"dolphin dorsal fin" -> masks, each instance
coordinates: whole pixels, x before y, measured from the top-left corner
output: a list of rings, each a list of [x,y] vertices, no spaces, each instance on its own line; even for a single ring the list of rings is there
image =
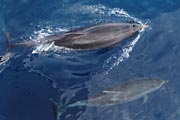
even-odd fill
[[[83,33],[67,33],[67,35],[66,33],[62,39],[67,40],[76,38],[81,36],[85,34]]]

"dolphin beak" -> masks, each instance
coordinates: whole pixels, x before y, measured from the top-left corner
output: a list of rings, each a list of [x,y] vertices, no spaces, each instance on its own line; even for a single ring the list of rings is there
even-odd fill
[[[145,24],[141,24],[140,27],[141,27],[139,31],[141,32],[147,29],[151,29],[151,27],[149,25]]]
[[[139,30],[141,30],[145,27],[143,25],[139,24],[138,27]]]

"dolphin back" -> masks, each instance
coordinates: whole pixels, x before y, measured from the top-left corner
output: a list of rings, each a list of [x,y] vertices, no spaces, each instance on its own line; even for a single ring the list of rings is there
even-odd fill
[[[61,38],[57,40],[54,40],[54,44],[58,46],[63,46],[68,48],[77,49],[95,49],[109,47],[117,43],[130,37],[139,31],[142,27],[142,26],[138,24],[122,23],[105,23],[107,24],[103,24],[87,27],[79,28],[79,29],[67,32]]]

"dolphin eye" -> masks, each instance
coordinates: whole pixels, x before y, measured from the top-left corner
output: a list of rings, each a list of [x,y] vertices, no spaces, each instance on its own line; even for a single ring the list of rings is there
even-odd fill
[[[134,23],[133,26],[134,27],[135,27]]]

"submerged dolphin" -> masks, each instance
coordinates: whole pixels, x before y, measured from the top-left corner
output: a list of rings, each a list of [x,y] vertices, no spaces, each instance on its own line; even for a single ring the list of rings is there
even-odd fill
[[[162,85],[166,83],[167,81],[162,80],[158,79],[141,79],[139,80],[133,80],[123,83],[118,86],[108,89],[102,91],[94,96],[90,97],[86,100],[79,101],[70,105],[66,106],[66,109],[70,107],[85,106],[107,106],[112,105],[125,103],[133,101],[142,97],[144,97],[144,103],[146,102],[147,98],[147,94],[159,89]],[[54,101],[51,100],[52,105],[56,106],[56,110],[63,111],[61,109],[65,109],[63,107],[61,108],[61,105],[58,106],[57,105]],[[59,115],[57,117],[58,119],[60,114],[62,114],[63,113],[59,112],[60,113],[55,115]],[[58,113],[57,111],[56,113]]]

